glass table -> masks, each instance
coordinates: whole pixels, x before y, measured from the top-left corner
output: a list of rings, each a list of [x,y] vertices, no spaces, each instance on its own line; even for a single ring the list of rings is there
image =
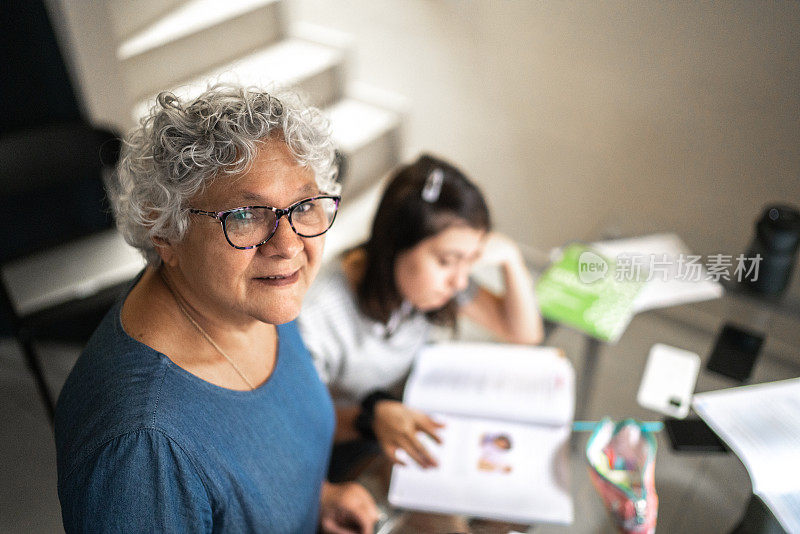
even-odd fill
[[[664,343],[700,354],[703,362],[695,391],[702,392],[741,385],[704,368],[721,326],[728,322],[765,334],[765,341],[748,383],[758,383],[800,376],[800,308],[792,305],[764,301],[758,298],[728,291],[721,299],[644,312],[635,316],[617,344],[599,343],[570,328],[556,326],[548,334],[545,344],[562,348],[575,367],[577,379],[576,419],[596,420],[606,416],[618,420],[631,417],[641,420],[661,420],[665,416],[639,406],[635,400],[650,348],[656,343]],[[748,472],[733,453],[685,453],[672,450],[666,432],[657,435],[658,448],[655,473],[655,485],[659,500],[657,529],[662,532],[731,533],[746,515],[752,516],[754,505]],[[543,524],[515,528],[537,533],[591,533],[616,532],[599,497],[590,483],[584,453],[588,433],[573,433],[570,453],[574,522],[568,526]],[[386,515],[386,520],[379,524],[379,532],[410,532],[408,517],[415,513],[392,509],[385,500],[385,495],[378,495],[379,504]],[[485,336],[472,325],[459,331],[470,333],[459,338],[467,340],[486,340]],[[484,529],[472,523],[472,532],[507,532],[511,529]],[[366,473],[359,479],[369,487],[377,487]]]

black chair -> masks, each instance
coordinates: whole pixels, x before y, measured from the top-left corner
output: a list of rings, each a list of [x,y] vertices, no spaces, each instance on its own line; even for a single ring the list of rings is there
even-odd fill
[[[0,15],[0,60],[4,73],[0,78],[0,210],[3,220],[0,236],[0,335],[13,335],[22,347],[25,358],[52,423],[54,403],[42,370],[36,347],[38,340],[85,342],[113,300],[119,286],[106,289],[82,287],[83,293],[50,298],[31,307],[18,302],[19,290],[19,273],[30,274],[33,283],[45,286],[55,278],[52,268],[42,274],[28,273],[26,261],[40,257],[46,251],[59,250],[64,245],[97,233],[109,233],[113,223],[104,192],[104,176],[116,163],[120,145],[115,133],[88,124],[62,55],[45,0],[13,0],[4,3]],[[72,264],[73,260],[68,257],[48,260],[52,263]],[[92,246],[85,246],[81,256],[91,256]],[[97,264],[94,258],[83,257],[82,264]]]
[[[118,157],[120,141],[111,131],[94,128],[80,121],[34,128],[0,136],[0,213],[4,214],[0,236],[0,330],[15,337],[23,351],[26,363],[34,378],[41,398],[52,422],[54,407],[53,397],[45,379],[36,348],[36,340],[84,343],[115,299],[124,282],[93,291],[88,295],[73,295],[65,299],[54,298],[24,308],[16,300],[11,271],[22,272],[31,277],[30,282],[44,281],[48,273],[28,272],[27,264],[47,250],[62,249],[69,244],[99,233],[108,234],[114,226],[104,188],[104,176],[110,176]],[[72,262],[73,258],[62,256],[49,261]]]

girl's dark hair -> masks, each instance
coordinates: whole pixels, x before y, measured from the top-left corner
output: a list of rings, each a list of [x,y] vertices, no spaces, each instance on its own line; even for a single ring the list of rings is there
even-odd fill
[[[481,192],[459,169],[444,161],[425,153],[414,162],[397,170],[385,190],[374,219],[370,239],[361,247],[365,252],[366,260],[364,273],[357,287],[357,298],[361,311],[374,320],[386,324],[392,312],[400,307],[403,299],[396,286],[394,276],[394,265],[398,255],[454,224],[465,224],[475,229],[488,231],[491,227],[489,212]],[[428,319],[436,323],[451,327],[455,324],[456,306],[452,299],[442,308],[427,313]],[[436,186],[423,197],[423,188],[431,183],[436,175],[441,175],[441,187],[436,196]]]

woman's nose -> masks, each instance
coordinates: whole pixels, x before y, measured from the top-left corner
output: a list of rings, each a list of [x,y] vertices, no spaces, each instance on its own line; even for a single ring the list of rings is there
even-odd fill
[[[260,248],[267,248],[266,252],[286,258],[292,258],[301,252],[304,247],[304,243],[302,238],[294,232],[287,218],[283,217],[279,221],[275,232],[268,242]]]

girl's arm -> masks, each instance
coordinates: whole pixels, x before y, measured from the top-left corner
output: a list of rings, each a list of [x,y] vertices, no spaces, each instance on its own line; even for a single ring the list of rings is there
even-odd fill
[[[362,437],[356,428],[355,421],[361,411],[360,405],[348,405],[346,406],[335,406],[336,420],[336,425],[334,435],[334,443],[339,443],[359,439]]]
[[[505,294],[498,296],[483,288],[479,288],[478,292],[472,300],[461,307],[460,311],[467,317],[486,328],[507,342],[525,344],[537,344],[543,341],[543,326],[536,302],[532,278],[525,264],[520,250],[512,240],[504,235],[492,232],[488,235],[483,254],[482,260],[499,264],[503,275],[506,289]]]

